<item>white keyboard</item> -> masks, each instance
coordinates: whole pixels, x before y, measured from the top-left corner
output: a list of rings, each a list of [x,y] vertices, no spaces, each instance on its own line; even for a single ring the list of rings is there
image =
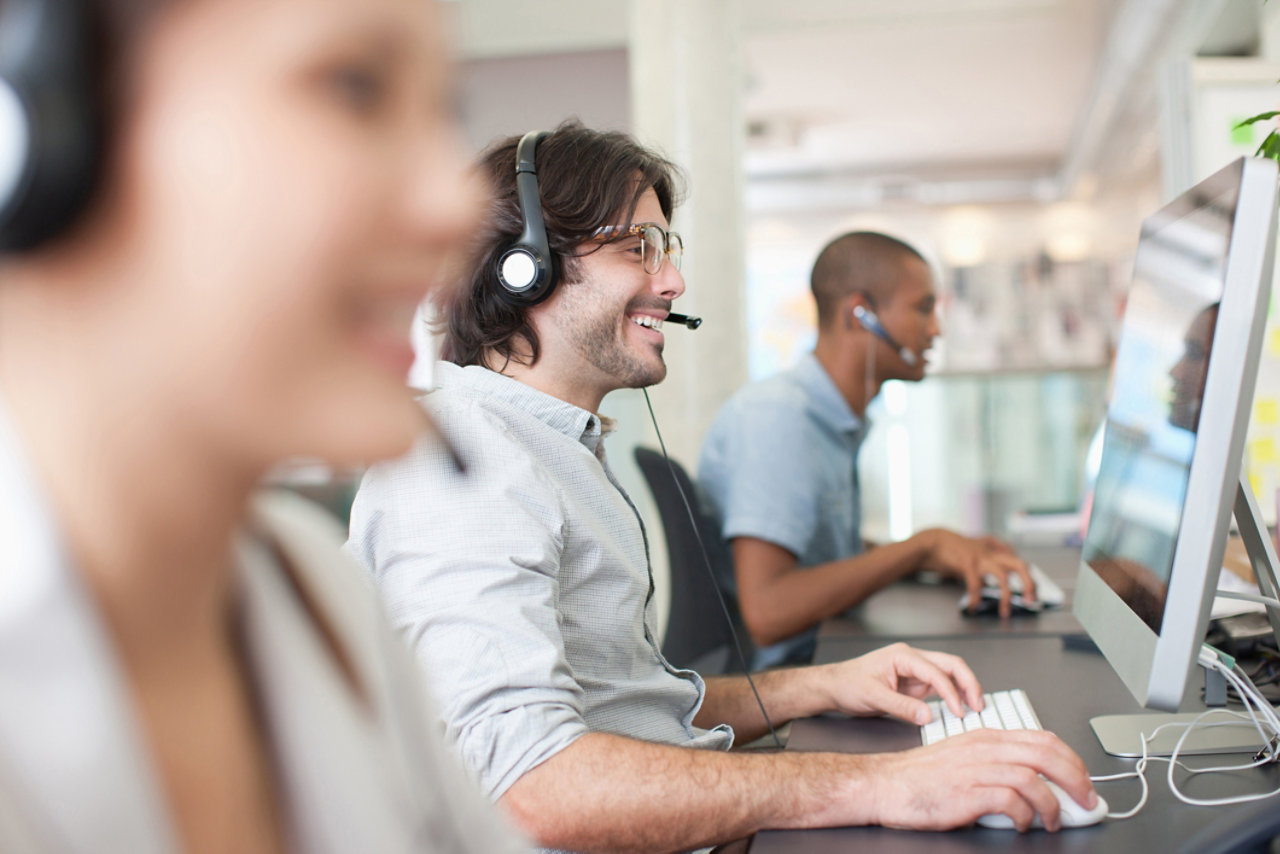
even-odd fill
[[[980,728],[1009,730],[1020,729],[1039,730],[1043,729],[1024,691],[1020,689],[984,693],[984,709],[980,712],[970,710],[962,717],[958,717],[948,710],[942,700],[934,700],[927,702],[933,714],[932,721],[920,728],[922,743],[928,745],[954,735]]]

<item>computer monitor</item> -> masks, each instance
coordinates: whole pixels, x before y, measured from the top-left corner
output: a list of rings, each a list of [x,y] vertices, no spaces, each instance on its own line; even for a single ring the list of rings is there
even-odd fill
[[[1198,660],[1221,567],[1230,520],[1241,484],[1241,463],[1269,300],[1277,218],[1277,165],[1270,161],[1243,157],[1180,196],[1144,222],[1136,254],[1134,275],[1119,338],[1100,463],[1075,592],[1074,613],[1136,699],[1147,708],[1177,710]],[[1125,756],[1142,746],[1134,735],[1119,735],[1126,744]]]

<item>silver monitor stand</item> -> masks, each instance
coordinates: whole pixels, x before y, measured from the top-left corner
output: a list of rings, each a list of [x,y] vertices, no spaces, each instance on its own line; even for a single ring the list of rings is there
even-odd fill
[[[1277,601],[1280,590],[1276,572],[1278,563],[1275,549],[1260,516],[1257,504],[1246,478],[1242,475],[1238,483],[1233,513],[1262,596]],[[1142,755],[1142,734],[1150,733],[1164,723],[1190,722],[1201,714],[1197,712],[1180,714],[1153,713],[1101,716],[1091,719],[1091,725],[1104,750],[1109,754],[1122,757],[1138,757]],[[1257,731],[1252,724],[1242,721],[1240,726],[1196,727],[1183,744],[1179,754],[1257,753],[1261,747]],[[1169,756],[1184,731],[1184,727],[1168,727],[1147,744],[1147,755]],[[1217,672],[1205,670],[1206,697],[1217,694],[1225,698],[1225,681]],[[1280,642],[1280,608],[1271,604],[1265,611],[1274,635]]]

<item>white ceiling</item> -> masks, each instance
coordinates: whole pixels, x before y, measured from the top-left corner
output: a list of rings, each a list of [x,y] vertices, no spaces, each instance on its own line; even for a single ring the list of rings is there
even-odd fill
[[[871,204],[883,197],[885,183],[932,184],[937,196],[991,193],[1060,198],[1082,183],[1091,186],[1134,168],[1151,169],[1156,156],[1156,93],[1158,64],[1170,51],[1194,53],[1210,41],[1214,53],[1240,52],[1256,46],[1258,0],[741,0],[745,65],[744,108],[749,127],[747,171],[755,185],[811,183],[816,190],[873,179],[881,189],[866,196]],[[622,49],[627,45],[628,0],[460,0],[452,5],[463,58],[478,59]]]
[[[744,109],[757,139],[749,166],[752,173],[908,167],[915,171],[994,163],[1042,167],[1062,159],[1088,88],[1114,0],[858,0],[844,3],[778,4],[748,0],[744,9],[746,59],[751,79]],[[804,7],[809,15],[780,13]]]

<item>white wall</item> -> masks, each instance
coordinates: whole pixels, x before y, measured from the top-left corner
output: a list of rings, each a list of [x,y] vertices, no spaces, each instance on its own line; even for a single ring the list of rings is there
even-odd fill
[[[468,142],[478,151],[497,138],[522,134],[533,129],[550,129],[566,118],[578,116],[589,128],[627,130],[631,127],[631,103],[627,52],[623,49],[605,49],[560,54],[474,59],[462,62],[458,68],[459,91],[464,129]]]

